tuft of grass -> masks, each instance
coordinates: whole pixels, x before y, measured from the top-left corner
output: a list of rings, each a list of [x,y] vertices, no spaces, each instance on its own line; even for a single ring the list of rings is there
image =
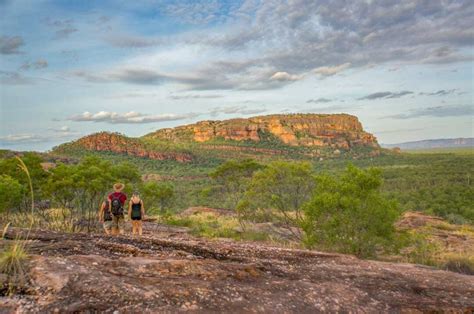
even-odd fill
[[[12,245],[8,246],[4,251],[0,253],[0,272],[6,276],[6,280],[2,284],[1,291],[4,294],[13,294],[21,291],[25,289],[27,280],[26,263],[29,257],[25,249],[24,243],[19,240],[15,240]]]
[[[6,233],[7,233],[9,228],[11,224],[11,222],[9,222],[4,226],[2,234],[2,239],[5,239]]]
[[[442,269],[469,275],[474,275],[474,256],[465,255],[461,254],[451,254],[443,256],[443,261],[440,266]]]

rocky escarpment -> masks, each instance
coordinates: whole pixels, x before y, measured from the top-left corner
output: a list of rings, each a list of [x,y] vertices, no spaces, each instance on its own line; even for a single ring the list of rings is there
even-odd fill
[[[372,134],[365,132],[357,117],[345,114],[292,114],[290,115],[274,115],[255,117],[247,119],[236,119],[220,121],[202,121],[195,124],[160,130],[147,135],[147,137],[177,142],[186,141],[205,142],[218,139],[241,141],[263,142],[270,137],[276,138],[286,145],[295,146],[318,147],[327,147],[347,149],[354,147],[366,147],[379,148],[376,138]]]
[[[90,151],[109,152],[121,154],[125,154],[130,156],[141,157],[157,160],[174,160],[180,162],[190,162],[192,159],[192,155],[187,153],[162,151],[147,147],[140,139],[130,138],[117,133],[101,132],[84,137],[74,142],[62,145],[53,150],[57,153],[65,152],[76,149],[82,149]]]
[[[115,313],[144,313],[194,311],[200,313],[300,313],[339,312],[384,313],[471,313],[474,309],[474,277],[410,264],[400,264],[361,260],[351,256],[304,250],[290,249],[247,242],[219,241],[208,241],[183,235],[178,231],[170,233],[161,233],[146,226],[146,236],[142,238],[127,236],[114,237],[88,234],[71,234],[34,230],[29,234],[27,230],[9,229],[5,235],[5,239],[18,239],[29,235],[28,251],[31,255],[28,274],[30,282],[26,294],[20,297],[0,297],[0,313],[87,313],[92,312]],[[0,245],[8,245],[8,240],[1,240]]]

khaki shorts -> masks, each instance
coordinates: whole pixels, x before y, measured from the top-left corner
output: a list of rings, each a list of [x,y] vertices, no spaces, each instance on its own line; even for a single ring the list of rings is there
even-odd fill
[[[104,221],[103,225],[105,230],[106,229],[109,230],[113,229],[117,229],[119,232],[123,232],[125,223],[124,218],[123,216],[115,216],[109,221]]]

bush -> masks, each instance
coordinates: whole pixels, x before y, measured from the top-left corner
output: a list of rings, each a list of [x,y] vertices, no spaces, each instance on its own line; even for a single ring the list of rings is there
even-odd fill
[[[143,187],[143,195],[146,201],[144,204],[145,208],[149,208],[150,210],[147,209],[147,213],[156,213],[156,209],[162,216],[166,211],[170,209],[175,199],[175,191],[174,186],[168,183],[146,182]]]
[[[22,185],[15,179],[7,175],[0,175],[0,213],[6,211],[8,212],[11,208],[18,207],[20,204],[24,193],[24,189]]]
[[[304,243],[309,247],[318,246],[325,249],[354,254],[360,257],[374,257],[378,251],[390,251],[394,249],[395,222],[399,216],[396,203],[382,196],[380,189],[382,183],[380,171],[373,168],[362,170],[349,165],[345,172],[339,177],[334,177],[322,175],[317,178],[317,185],[313,197],[304,207],[305,216],[302,225],[305,235]]]
[[[259,171],[254,174],[247,190],[244,198],[239,204],[237,208],[241,219],[257,221],[269,215],[268,219],[274,220],[278,221],[281,225],[290,231],[294,239],[301,240],[301,234],[295,231],[295,227],[300,226],[303,219],[302,206],[310,199],[316,183],[311,165],[303,162],[287,162],[279,161],[270,163],[267,167]]]

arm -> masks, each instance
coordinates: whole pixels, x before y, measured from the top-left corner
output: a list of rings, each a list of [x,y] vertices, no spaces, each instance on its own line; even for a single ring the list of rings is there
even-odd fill
[[[111,207],[112,201],[111,203],[111,198],[109,195],[108,208],[109,212],[112,213],[112,208]]]
[[[98,218],[99,222],[103,222],[103,216],[105,204],[103,201],[99,209]]]
[[[130,199],[128,209],[128,215],[130,221],[131,219],[132,205],[132,201]]]
[[[139,201],[141,202],[141,210],[142,220],[145,216],[145,211],[144,207],[143,200]]]

